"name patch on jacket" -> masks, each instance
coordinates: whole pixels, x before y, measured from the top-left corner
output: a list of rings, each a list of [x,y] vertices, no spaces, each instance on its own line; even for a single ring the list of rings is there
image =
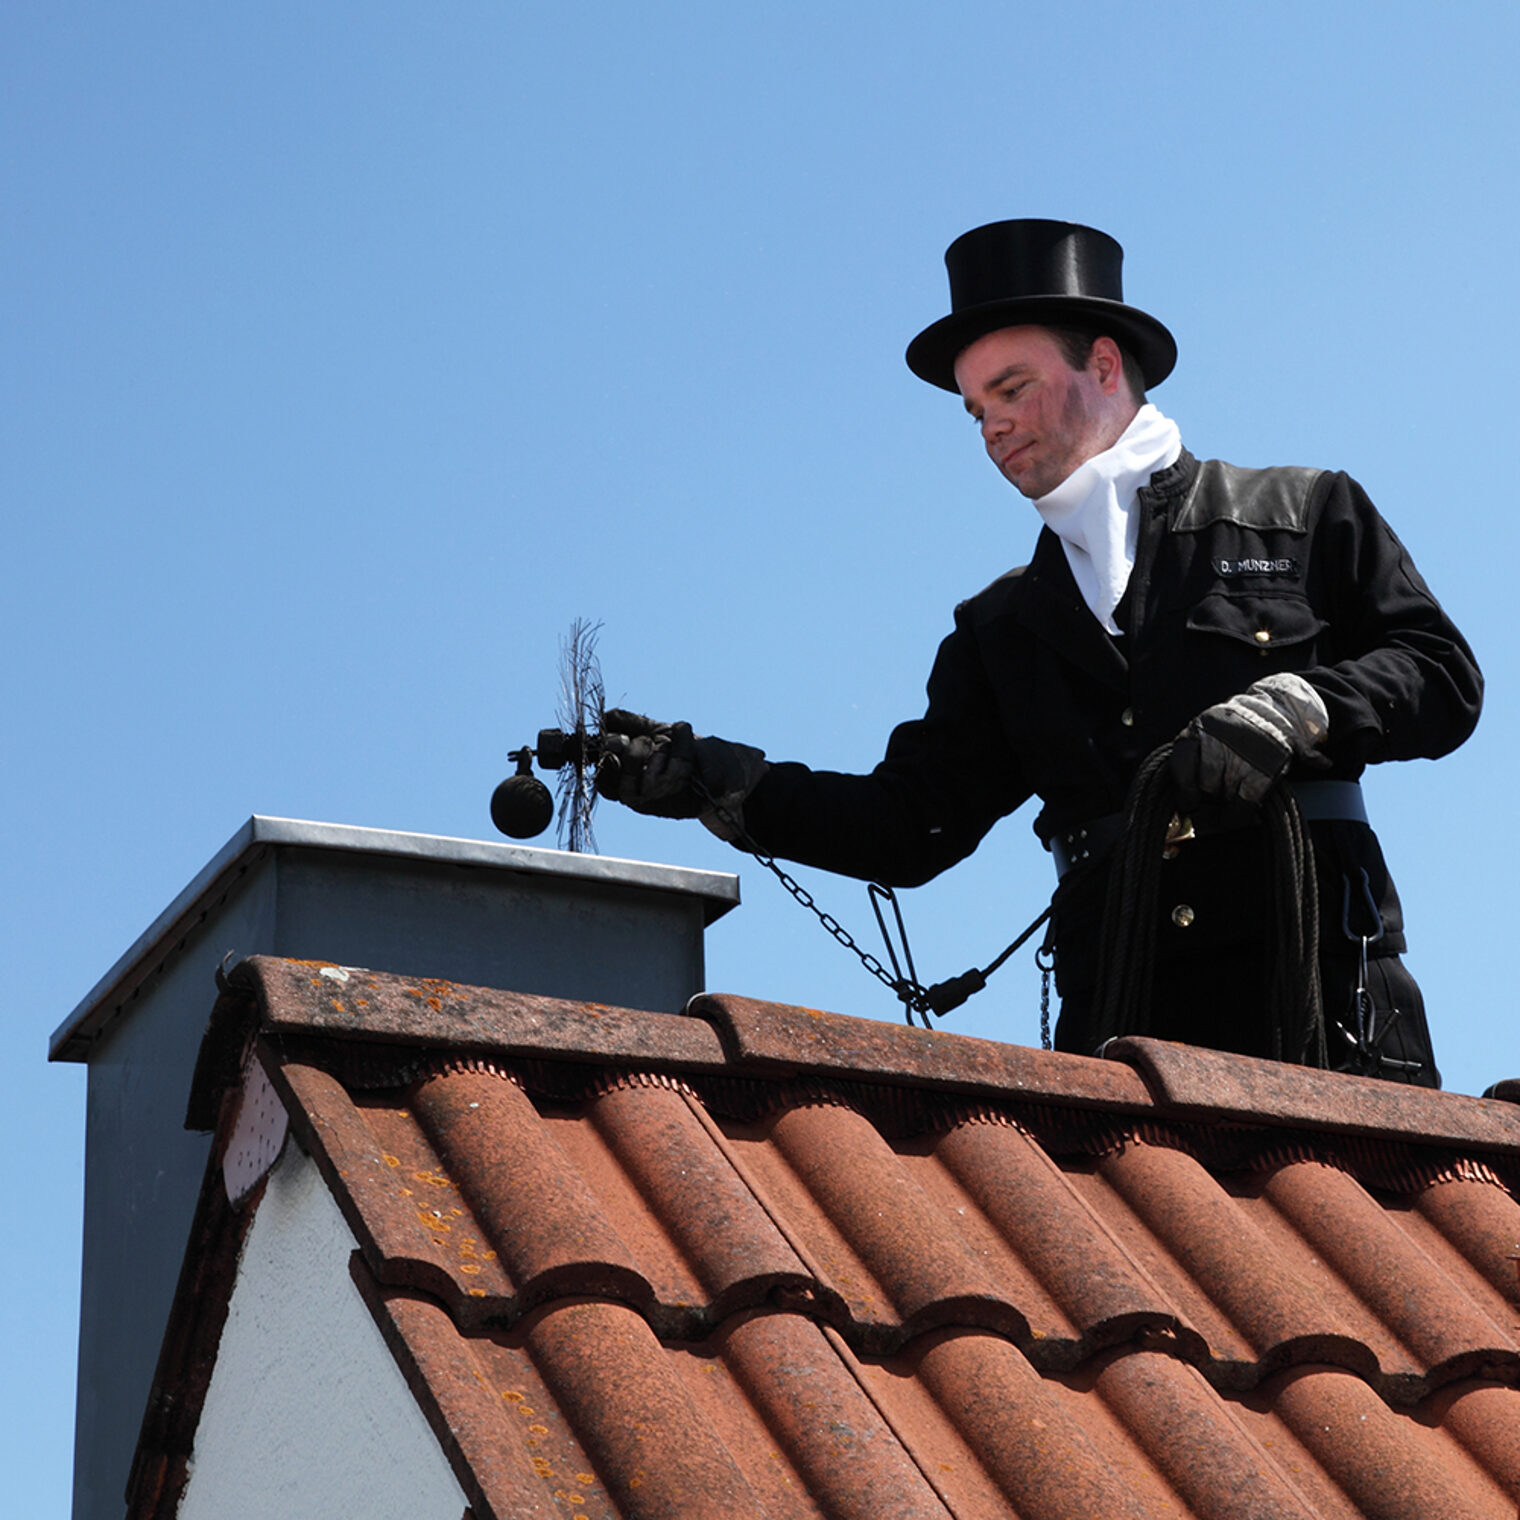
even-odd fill
[[[1276,577],[1281,576],[1297,576],[1299,569],[1299,560],[1290,557],[1270,558],[1259,558],[1249,557],[1232,559],[1220,557],[1213,561],[1213,568],[1220,577],[1233,577],[1247,575]]]

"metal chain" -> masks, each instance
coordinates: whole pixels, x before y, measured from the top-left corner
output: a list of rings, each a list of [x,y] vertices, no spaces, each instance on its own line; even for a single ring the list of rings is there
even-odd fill
[[[1041,973],[1040,1004],[1040,1031],[1042,1048],[1047,1051],[1053,1048],[1050,1020],[1050,996],[1051,980],[1054,967],[1054,950],[1047,942],[1035,952],[1035,962]]]
[[[750,835],[738,817],[720,802],[695,773],[688,782],[692,791],[730,831],[729,837],[774,876],[799,905],[808,910],[835,941],[857,958],[861,965],[905,1006],[907,1021],[912,1024],[916,1012],[925,1028],[931,1028],[930,1016],[943,1017],[985,986],[987,980],[1052,914],[1049,906],[983,970],[971,969],[961,975],[927,988],[917,981],[900,909],[890,889],[870,884],[874,905],[878,891],[894,904],[909,974],[903,975],[884,919],[877,907],[877,915],[893,966],[891,972],[877,957],[862,948],[838,920],[818,906],[811,893],[779,865]],[[1049,970],[1042,979],[1042,1026],[1045,1048],[1050,1048],[1048,1025]],[[595,768],[589,762],[588,745],[582,744],[579,760],[569,757],[578,770]]]
[[[841,945],[856,956],[864,968],[912,1010],[925,1015],[929,1009],[926,990],[917,982],[893,976],[875,956],[861,948],[850,933],[830,914],[820,908],[811,894],[754,841],[737,818],[716,799],[695,776],[691,786],[698,796],[708,804],[719,819],[732,830],[739,844],[761,865],[772,873],[795,900],[814,915],[825,930]]]

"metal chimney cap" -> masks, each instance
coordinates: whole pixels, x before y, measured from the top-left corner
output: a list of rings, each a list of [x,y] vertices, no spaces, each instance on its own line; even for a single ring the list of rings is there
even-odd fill
[[[291,847],[408,859],[673,893],[701,900],[704,924],[709,924],[739,904],[738,875],[513,844],[254,815],[227,842],[99,981],[52,1034],[49,1046],[50,1061],[86,1061],[100,1034],[167,954],[202,921],[231,886],[270,850]]]

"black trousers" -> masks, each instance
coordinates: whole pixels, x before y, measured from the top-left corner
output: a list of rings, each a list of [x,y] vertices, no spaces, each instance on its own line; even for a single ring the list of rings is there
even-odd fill
[[[1349,944],[1320,957],[1321,985],[1330,1067],[1335,1070],[1436,1088],[1440,1086],[1420,988],[1398,955],[1369,956],[1362,985],[1360,953]],[[1275,1055],[1266,995],[1271,981],[1264,951],[1237,947],[1205,955],[1160,961],[1155,967],[1148,1034],[1154,1037],[1265,1058]],[[1061,977],[1062,1004],[1054,1042],[1056,1048],[1092,1054],[1086,1037],[1095,989],[1082,976]]]

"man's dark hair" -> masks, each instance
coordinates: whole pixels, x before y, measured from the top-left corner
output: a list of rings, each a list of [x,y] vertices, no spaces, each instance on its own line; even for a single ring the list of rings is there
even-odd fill
[[[1077,371],[1085,368],[1094,343],[1101,336],[1109,336],[1119,349],[1126,381],[1137,405],[1143,405],[1146,399],[1144,378],[1137,357],[1117,338],[1096,328],[1067,327],[1053,327],[1048,329],[1058,344],[1069,367]]]

